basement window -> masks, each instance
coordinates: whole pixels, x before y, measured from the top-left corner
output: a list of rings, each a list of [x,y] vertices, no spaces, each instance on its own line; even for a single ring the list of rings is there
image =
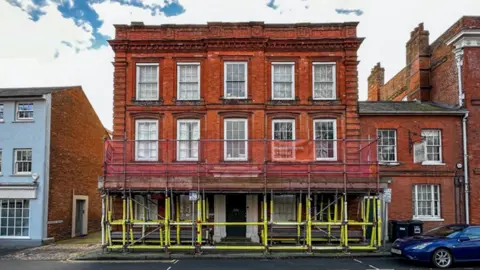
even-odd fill
[[[414,185],[412,193],[413,203],[412,209],[414,218],[421,219],[440,219],[440,185]]]
[[[200,100],[200,63],[177,63],[177,100]]]
[[[159,73],[158,64],[152,63],[137,64],[137,74],[136,97],[137,100],[159,100]]]
[[[27,237],[29,236],[29,200],[8,199],[0,200],[0,237],[4,238]]]
[[[33,103],[19,103],[17,104],[16,119],[18,121],[33,120],[34,111],[33,110]]]
[[[15,149],[14,152],[15,161],[14,166],[14,173],[17,174],[31,174],[32,170],[32,149]]]
[[[313,64],[313,100],[332,100],[336,98],[336,64],[331,62],[317,62]]]
[[[177,159],[180,161],[187,161],[189,160],[194,161],[198,160],[199,145],[200,133],[200,120],[178,120],[177,125]]]
[[[243,99],[247,98],[247,62],[226,62],[224,69],[224,98],[231,99],[237,98],[239,99]]]
[[[337,140],[336,121],[334,120],[314,120],[314,128],[315,148],[315,152],[316,160],[337,160],[337,145],[336,138]]]
[[[272,100],[294,100],[294,70],[295,66],[293,62],[273,62],[272,65]]]

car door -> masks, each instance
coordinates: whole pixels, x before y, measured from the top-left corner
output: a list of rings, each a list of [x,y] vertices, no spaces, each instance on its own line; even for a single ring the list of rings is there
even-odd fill
[[[454,247],[454,253],[456,261],[480,261],[480,227],[468,227],[460,236],[461,239],[465,238],[466,241],[459,241]]]

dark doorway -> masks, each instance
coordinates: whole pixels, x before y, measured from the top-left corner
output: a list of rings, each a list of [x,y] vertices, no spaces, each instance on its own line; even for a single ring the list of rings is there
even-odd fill
[[[76,203],[76,208],[75,227],[75,236],[79,236],[84,234],[84,227],[83,229],[85,210],[85,200],[77,200]]]
[[[230,194],[226,196],[226,222],[246,222],[246,194]],[[242,226],[227,226],[226,229],[227,233],[227,237],[246,237],[246,226],[244,225]]]

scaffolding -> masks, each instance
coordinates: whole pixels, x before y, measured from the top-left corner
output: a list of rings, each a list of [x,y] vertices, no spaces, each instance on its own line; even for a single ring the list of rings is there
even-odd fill
[[[243,165],[207,161],[210,156],[218,156],[214,149],[220,148],[217,152],[224,152],[225,141],[214,140],[205,142],[197,141],[197,162],[179,163],[173,159],[178,153],[178,140],[155,141],[155,151],[161,153],[157,161],[141,163],[131,158],[136,152],[138,141],[105,141],[104,172],[102,187],[102,246],[108,250],[126,251],[140,249],[163,250],[167,252],[178,250],[190,250],[198,254],[208,250],[256,250],[266,252],[281,250],[292,250],[308,252],[327,250],[349,251],[362,250],[376,251],[382,244],[382,205],[379,184],[379,166],[376,156],[376,139],[355,140],[339,139],[333,145],[342,144],[340,162],[311,161],[312,153],[303,154],[305,160],[298,160],[298,149],[268,140],[249,140],[247,150],[254,149],[255,157]],[[257,196],[258,221],[215,221],[209,216],[212,195],[219,192],[207,184],[217,177],[232,178],[241,183],[247,179],[254,180],[257,186],[241,189],[234,187],[226,192],[248,192]],[[229,226],[249,226],[258,232],[259,243],[247,243],[225,244],[214,240],[214,230]],[[281,194],[295,195],[295,220],[277,220],[275,207]],[[289,146],[301,144],[309,151],[313,150],[313,156],[318,155],[318,146],[325,143],[319,140],[304,141],[289,142]],[[180,198],[190,191],[195,191],[190,199],[190,218],[181,217],[181,207],[188,207]],[[285,164],[274,158],[280,152],[281,157],[294,155],[296,160]],[[152,206],[164,210],[153,214],[150,210]],[[185,179],[189,179],[190,185],[178,186]],[[356,207],[356,216],[348,212]],[[281,179],[289,179],[289,187]],[[146,179],[150,179],[149,185],[145,186]],[[356,149],[349,153],[346,149]]]

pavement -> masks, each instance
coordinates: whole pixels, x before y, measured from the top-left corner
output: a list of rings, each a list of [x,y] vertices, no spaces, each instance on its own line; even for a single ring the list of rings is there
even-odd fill
[[[108,270],[125,270],[129,269],[141,270],[145,269],[168,270],[185,270],[189,269],[202,270],[222,269],[235,270],[245,269],[274,270],[310,269],[347,270],[384,270],[388,269],[397,270],[403,270],[430,269],[428,265],[419,265],[410,263],[404,260],[391,257],[380,257],[374,258],[371,257],[367,258],[322,258],[300,259],[281,259],[276,260],[266,259],[259,260],[247,259],[237,260],[221,259],[209,260],[211,259],[197,260],[193,259],[177,260],[143,261],[0,261],[0,269],[43,270],[41,269],[56,270],[81,270],[97,269]],[[480,270],[480,264],[456,265],[452,269]]]

